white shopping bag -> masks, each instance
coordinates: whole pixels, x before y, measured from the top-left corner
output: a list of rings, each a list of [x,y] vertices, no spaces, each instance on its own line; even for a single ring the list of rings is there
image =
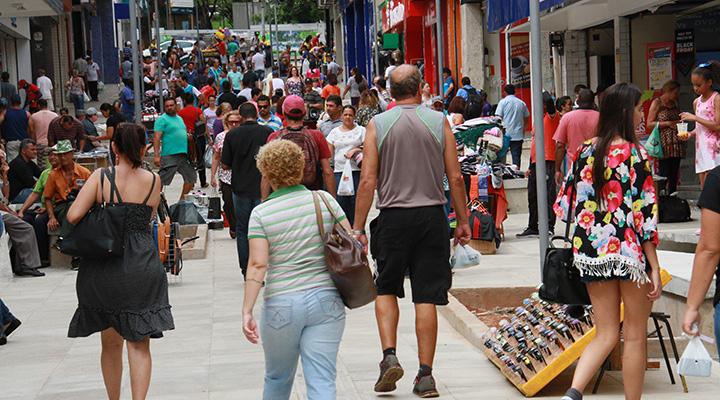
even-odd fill
[[[464,268],[477,265],[480,263],[480,258],[481,254],[470,246],[457,244],[455,247],[454,253],[450,261],[452,269],[457,269]]]
[[[691,338],[678,363],[678,374],[686,376],[708,377],[711,375],[712,363],[712,359],[702,342],[700,336],[696,336]]]
[[[351,164],[350,160],[347,160],[343,169],[338,186],[337,195],[340,196],[352,196],[355,194],[354,189],[354,183]]]

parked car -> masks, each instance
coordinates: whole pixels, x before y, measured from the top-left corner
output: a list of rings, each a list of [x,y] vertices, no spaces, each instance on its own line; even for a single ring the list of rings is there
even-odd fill
[[[182,49],[184,53],[189,53],[192,49],[195,40],[176,39],[177,46]],[[160,43],[160,50],[162,54],[166,53],[172,41],[165,41]],[[143,56],[151,56],[150,48],[143,50]]]

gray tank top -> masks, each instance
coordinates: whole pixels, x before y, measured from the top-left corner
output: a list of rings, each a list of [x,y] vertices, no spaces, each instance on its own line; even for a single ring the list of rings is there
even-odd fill
[[[443,205],[446,201],[442,182],[445,171],[443,154],[444,150],[443,130],[446,119],[442,114],[420,105],[400,105],[386,112],[376,115],[373,119],[376,128],[380,167],[377,186],[379,198],[376,208],[408,208]]]

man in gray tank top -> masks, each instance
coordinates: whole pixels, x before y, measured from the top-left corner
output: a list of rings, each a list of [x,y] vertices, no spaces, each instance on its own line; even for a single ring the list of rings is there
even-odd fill
[[[372,205],[374,190],[378,190],[380,216],[370,224],[372,237],[371,252],[377,263],[377,285],[376,313],[383,353],[379,378],[375,386],[375,392],[387,392],[395,390],[397,381],[405,374],[396,356],[397,329],[399,317],[398,298],[404,297],[404,272],[409,271],[416,316],[416,330],[420,365],[413,392],[421,397],[437,397],[436,384],[431,374],[437,338],[437,321],[436,306],[448,304],[447,292],[451,286],[449,227],[443,206],[447,201],[443,189],[443,176],[447,175],[450,185],[452,205],[458,211],[454,242],[464,244],[469,243],[470,231],[465,210],[467,201],[457,156],[454,137],[444,115],[421,105],[421,75],[415,66],[402,65],[395,68],[390,75],[391,93],[397,104],[392,110],[376,115],[367,127],[360,183],[357,195],[354,228],[353,234],[367,247],[367,237],[364,230],[368,213]]]

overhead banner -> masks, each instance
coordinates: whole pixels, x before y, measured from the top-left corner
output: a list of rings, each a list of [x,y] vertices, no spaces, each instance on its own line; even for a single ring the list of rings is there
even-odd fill
[[[676,57],[675,59],[677,71],[684,76],[688,76],[694,67],[695,61],[695,46],[694,29],[679,29],[675,31],[675,51]]]
[[[488,0],[487,5],[488,31],[493,32],[497,31],[505,26],[529,17],[529,0]],[[563,4],[565,0],[540,0],[539,8],[541,12],[556,6]]]

